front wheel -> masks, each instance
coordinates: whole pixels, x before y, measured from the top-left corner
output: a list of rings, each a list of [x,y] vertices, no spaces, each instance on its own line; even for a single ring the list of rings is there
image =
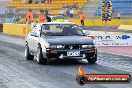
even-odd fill
[[[29,48],[27,43],[25,46],[25,54],[26,60],[33,60],[34,59],[34,55],[31,55],[29,52]]]
[[[47,58],[43,58],[42,49],[39,45],[37,53],[37,60],[38,64],[46,64],[47,60]]]
[[[87,61],[90,63],[96,63],[97,59],[97,55],[96,53],[94,57],[87,57]]]
[[[86,57],[88,62],[91,63],[95,63],[97,60],[97,50],[94,51],[96,52],[92,54],[88,54]]]

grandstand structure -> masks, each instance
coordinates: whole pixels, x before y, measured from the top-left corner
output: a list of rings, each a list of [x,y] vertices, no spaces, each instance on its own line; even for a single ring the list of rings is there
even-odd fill
[[[5,21],[6,15],[5,15],[7,10],[6,5],[9,1],[10,0],[2,0],[4,1],[0,0],[0,24],[4,23]]]
[[[0,14],[0,23],[12,23],[13,21],[12,22],[15,12],[16,14],[16,10],[18,10],[20,15],[22,19],[17,23],[21,24],[22,22],[22,24],[26,22],[25,16],[28,11],[28,9],[32,9],[33,11],[34,17],[34,21],[35,23],[38,18],[38,15],[40,10],[48,10],[50,15],[58,15],[63,6],[64,5],[68,6],[76,4],[78,4],[79,8],[75,10],[75,15],[73,19],[74,23],[75,23],[80,26],[81,26],[80,21],[78,14],[79,12],[83,12],[85,14],[86,18],[85,22],[85,26],[94,27],[92,26],[99,27],[103,27],[105,25],[105,21],[103,21],[100,19],[101,15],[101,10],[100,12],[101,6],[101,1],[105,1],[103,0],[52,0],[52,3],[50,4],[48,4],[48,0],[44,0],[46,1],[43,5],[40,1],[42,0],[39,0],[39,4],[34,4],[34,0],[32,4],[25,3],[21,2],[24,0],[6,0],[6,2],[5,4],[5,0],[3,0],[4,2],[4,4],[0,2],[1,6],[3,5],[7,5],[6,6],[0,7],[0,11],[4,11],[0,13],[3,13],[2,15]],[[108,26],[116,27],[124,25],[132,25],[132,0],[110,0],[108,1],[112,1],[113,5],[113,12],[112,20],[108,22]],[[119,12],[120,14],[121,19],[113,19],[115,17],[116,17]],[[65,18],[69,20],[69,17],[68,16]],[[4,13],[6,9],[6,16]],[[124,19],[121,18],[126,18]],[[6,8],[7,6],[7,9]],[[130,30],[130,27],[129,28]]]
[[[47,1],[43,4],[41,4],[40,0],[39,0],[39,4],[34,4],[34,0],[32,4],[24,4],[23,5],[22,0],[2,0],[4,1],[0,1],[0,19],[6,18],[6,17],[8,18],[12,18],[13,15],[10,16],[10,11],[9,11],[10,9],[14,11],[13,12],[12,14],[14,14],[15,10],[19,10],[19,14],[20,13],[22,18],[24,18],[26,13],[28,9],[32,9],[34,13],[35,19],[38,16],[39,10],[43,9],[44,10],[48,10],[50,15],[55,15],[59,14],[59,13],[61,9],[64,4],[67,5],[69,5],[78,4],[79,8],[75,10],[74,9],[75,16],[76,14],[75,18],[79,17],[78,16],[78,14],[80,11],[83,12],[86,16],[86,18],[100,19],[101,15],[101,10],[100,12],[101,6],[101,1],[105,1],[103,0],[52,0],[52,3],[50,4],[48,4],[47,0],[44,1]],[[112,1],[113,5],[113,16],[112,16],[113,18],[117,17],[117,14],[120,13],[121,19],[123,18],[127,19],[131,19],[132,17],[132,0],[109,0]],[[7,7],[7,8],[5,7],[6,5]],[[6,16],[5,14],[6,12]]]
[[[75,10],[75,14],[78,14],[82,9],[87,2],[89,0],[52,0],[52,3],[50,4],[48,4],[47,0],[45,0],[47,1],[43,4],[42,5],[40,1],[42,0],[39,0],[39,3],[38,4],[34,4],[34,0],[33,1],[33,3],[31,4],[24,4],[23,5],[22,0],[11,0],[9,4],[7,6],[12,8],[16,8],[16,10],[27,10],[28,9],[37,10],[35,11],[43,9],[44,10],[49,10],[49,14],[54,15],[59,14],[60,10],[61,10],[63,5],[69,5],[78,4],[78,8],[79,9]]]
[[[29,9],[35,10],[36,11],[41,9],[45,10],[49,10],[49,14],[54,15],[59,14],[60,11],[64,3],[66,5],[78,4],[79,7],[76,11],[75,9],[75,14],[77,14],[81,11],[86,14],[86,18],[100,18],[101,14],[100,8],[101,10],[101,4],[100,2],[105,0],[52,0],[52,3],[50,4],[48,4],[47,0],[46,0],[45,4],[41,4],[41,2],[40,2],[41,0],[39,0],[39,4],[34,4],[34,0],[33,1],[33,3],[31,4],[24,4],[23,5],[22,0],[10,0],[10,1],[7,6],[10,8],[10,7],[12,8],[16,8],[16,10],[20,10],[22,11]],[[113,4],[113,17],[116,17],[118,13],[119,13],[122,18],[131,18],[132,16],[132,0],[110,0]],[[25,12],[21,12],[23,13]]]
[[[82,12],[86,14],[86,18],[98,18],[100,17],[94,14],[97,9],[98,9],[98,4],[102,1],[100,0],[87,0],[89,1],[85,4],[83,10],[82,8]]]

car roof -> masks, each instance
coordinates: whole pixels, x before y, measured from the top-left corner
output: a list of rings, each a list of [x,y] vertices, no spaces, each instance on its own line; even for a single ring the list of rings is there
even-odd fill
[[[76,23],[66,22],[47,22],[45,23],[40,23],[41,25],[46,24],[74,24]]]

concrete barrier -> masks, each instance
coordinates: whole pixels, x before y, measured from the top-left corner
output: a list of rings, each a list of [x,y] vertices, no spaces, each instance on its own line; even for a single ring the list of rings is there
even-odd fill
[[[20,36],[25,37],[31,30],[31,26],[28,24],[20,24],[8,23],[4,23],[3,26],[3,33],[10,35]],[[119,29],[130,30],[132,30],[132,25],[121,25],[120,27],[120,24],[124,24],[126,23],[122,20],[119,20],[115,19],[117,20],[113,20],[109,22],[108,21],[108,26],[119,26]],[[102,21],[99,19],[93,19],[95,20],[90,19],[86,19],[85,22],[85,26],[104,26],[105,25],[104,21]],[[81,25],[80,22],[80,20],[78,19],[74,20],[72,20],[74,24],[75,22],[76,24]],[[128,23],[131,24],[132,22],[131,23],[132,20],[128,20]]]
[[[132,30],[132,25],[120,25],[118,28],[118,29],[127,30]]]
[[[3,26],[3,33],[10,35],[18,36],[25,37],[31,30],[31,26],[27,24],[18,24],[8,23],[4,23]]]
[[[132,20],[131,19],[112,19],[111,21],[108,21],[108,26],[132,25]],[[85,26],[105,26],[105,22],[100,19],[87,19],[85,20]],[[81,24],[79,19],[72,19],[72,21],[69,22],[73,22],[73,23],[76,23],[77,25],[81,26]],[[21,19],[19,22],[25,22],[25,19]],[[37,18],[35,18],[33,21],[36,22],[37,21]],[[69,21],[69,19],[67,19]],[[58,20],[57,22],[59,22]],[[71,20],[71,19],[70,19]]]
[[[131,25],[132,25],[132,20],[116,19],[112,19],[110,22],[109,20],[107,26],[119,26],[124,24]],[[85,22],[85,26],[105,26],[105,21],[103,21],[100,19],[86,19]],[[80,26],[81,24],[79,19],[75,19],[74,22],[75,23]]]

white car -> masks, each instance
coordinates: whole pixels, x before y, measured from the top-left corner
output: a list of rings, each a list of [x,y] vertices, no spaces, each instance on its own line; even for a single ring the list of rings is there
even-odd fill
[[[38,64],[46,64],[47,60],[52,58],[63,59],[69,59],[75,57],[73,58],[77,60],[84,59],[88,59],[86,60],[90,63],[95,63],[97,60],[97,50],[95,46],[94,47],[93,39],[88,37],[82,30],[80,27],[75,24],[68,22],[49,22],[47,23],[43,23],[36,25],[28,35],[25,40],[26,41],[25,50],[25,56],[27,60],[33,60],[35,55],[36,57],[37,55],[37,60]]]

